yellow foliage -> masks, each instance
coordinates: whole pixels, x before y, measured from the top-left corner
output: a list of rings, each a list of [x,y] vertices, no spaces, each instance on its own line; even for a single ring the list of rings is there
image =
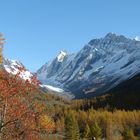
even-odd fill
[[[0,64],[2,64],[3,60],[2,52],[2,48],[0,46]]]
[[[49,131],[49,132],[54,130],[55,128],[55,124],[53,120],[47,115],[41,115],[39,119],[39,124],[42,129],[45,129]]]
[[[0,64],[4,63],[3,62],[3,54],[2,56],[3,45],[4,41],[3,43],[4,37],[3,39],[1,32],[0,34]]]

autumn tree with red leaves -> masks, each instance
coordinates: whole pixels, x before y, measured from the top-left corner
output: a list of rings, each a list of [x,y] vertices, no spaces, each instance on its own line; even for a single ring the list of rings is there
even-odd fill
[[[3,62],[3,57],[2,53],[4,41],[3,35],[0,32],[0,140],[39,140],[41,139],[41,135],[42,129],[44,132],[44,130],[48,132],[48,133],[53,131],[55,127],[54,123],[48,115],[43,112],[42,108],[38,108],[39,104],[38,102],[37,104],[33,98],[34,96],[33,92],[39,92],[38,88],[40,83],[34,74],[31,78],[29,82],[29,80],[23,81],[25,80],[20,79],[20,74],[25,71],[25,67],[19,67],[19,72],[15,76],[7,73],[3,68],[2,64]]]
[[[11,75],[6,72],[2,70],[0,70],[0,140],[13,140],[41,140],[40,136],[42,129],[48,129],[48,133],[49,132],[55,128],[55,126],[52,120],[47,115],[45,116],[36,108],[37,104],[33,101],[32,96],[32,92],[36,92],[37,90],[37,86],[38,82],[35,81],[35,78],[32,82],[32,84],[27,81],[21,80],[17,75],[15,76]]]

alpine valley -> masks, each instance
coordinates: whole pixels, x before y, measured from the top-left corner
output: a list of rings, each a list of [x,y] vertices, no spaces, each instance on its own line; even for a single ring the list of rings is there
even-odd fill
[[[88,98],[106,94],[110,91],[113,91],[117,89],[120,90],[120,86],[130,81],[136,77],[139,77],[140,73],[140,41],[136,39],[130,39],[125,37],[125,36],[113,34],[114,33],[108,33],[104,38],[96,39],[92,40],[81,49],[78,53],[74,54],[70,54],[65,51],[60,51],[60,52],[53,61],[48,62],[41,67],[36,73],[38,78],[41,82],[40,87],[44,89],[44,90],[63,97],[74,98],[79,99],[84,98]],[[10,60],[5,58],[3,66],[7,72],[15,75],[19,73],[22,79],[31,81],[34,74],[27,70],[23,64],[19,62],[14,60]],[[131,86],[128,87],[133,87],[133,82],[132,82]]]
[[[44,65],[35,73],[30,72],[21,62],[4,58],[0,67],[0,140],[139,140],[140,138],[140,42],[138,38],[130,39],[120,35],[109,33],[103,38],[92,40],[86,45],[76,54],[70,54],[65,51],[60,51],[60,52],[53,61],[48,62]]]

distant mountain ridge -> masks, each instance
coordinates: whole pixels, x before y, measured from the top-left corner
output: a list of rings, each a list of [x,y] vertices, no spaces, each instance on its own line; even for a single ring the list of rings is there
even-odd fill
[[[75,97],[78,98],[89,97],[99,95],[110,90],[115,87],[122,82],[131,78],[136,75],[140,72],[140,41],[133,39],[129,39],[122,35],[117,35],[112,33],[108,33],[104,38],[96,39],[91,40],[88,44],[83,47],[78,53],[74,54],[70,54],[61,51],[59,55],[64,54],[61,60],[62,61],[58,61],[58,56],[51,62],[45,64],[37,71],[37,75],[39,79],[43,84],[47,84],[61,88],[62,88],[66,91],[69,91],[75,94]]]

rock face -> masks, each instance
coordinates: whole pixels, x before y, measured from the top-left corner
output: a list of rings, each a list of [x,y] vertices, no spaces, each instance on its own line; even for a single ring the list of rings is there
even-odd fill
[[[140,72],[140,41],[133,39],[133,40],[120,35],[109,33],[104,38],[96,39],[91,40],[88,44],[83,47],[77,54],[69,54],[65,52],[61,51],[59,55],[51,62],[47,63],[40,68],[37,72],[38,77],[40,81],[44,84],[55,86],[62,88],[67,91],[74,93],[76,98],[90,97],[102,94],[118,85],[120,83],[131,78]]]

